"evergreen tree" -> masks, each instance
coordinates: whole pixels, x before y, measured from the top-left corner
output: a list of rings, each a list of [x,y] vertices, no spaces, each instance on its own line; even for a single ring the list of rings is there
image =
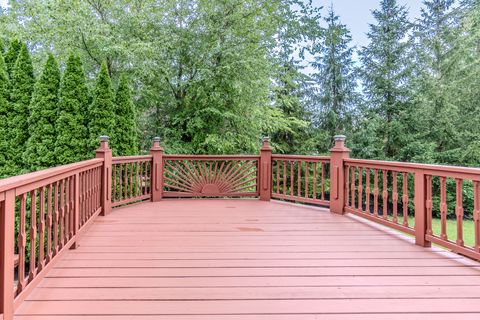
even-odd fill
[[[424,6],[421,11],[421,18],[416,27],[415,37],[416,43],[415,49],[416,57],[415,65],[416,81],[416,96],[415,103],[416,107],[415,120],[420,124],[429,128],[427,132],[420,132],[415,136],[415,140],[427,143],[434,143],[434,147],[430,151],[430,155],[424,155],[420,159],[431,158],[434,162],[450,163],[455,162],[461,143],[457,125],[459,116],[459,110],[453,98],[457,87],[454,81],[454,75],[461,59],[452,59],[455,51],[455,44],[457,36],[457,18],[453,8],[454,0],[430,0],[422,2]],[[412,154],[423,153],[429,148],[420,147],[416,152],[412,150]]]
[[[138,153],[138,146],[136,124],[136,113],[135,106],[133,102],[127,80],[124,74],[121,74],[117,90],[115,96],[115,122],[112,146],[115,153],[122,156],[127,155],[134,155]]]
[[[7,118],[9,110],[9,100],[8,102],[9,94],[9,78],[7,73],[6,68],[2,54],[0,54],[0,179],[6,177],[6,172],[4,172],[6,165],[6,157],[9,146],[7,133],[9,128]]]
[[[34,78],[32,62],[26,45],[23,44],[18,55],[17,60],[13,69],[11,83],[11,97],[12,109],[8,116],[8,120],[9,130],[7,135],[9,140],[9,148],[7,154],[7,173],[11,175],[15,175],[26,169],[22,156],[25,149],[25,144],[29,136],[28,118],[29,116],[29,107],[32,95],[35,80]]]
[[[98,146],[98,137],[102,135],[110,136],[114,141],[115,139],[113,133],[115,125],[114,100],[111,85],[111,81],[108,72],[107,63],[102,63],[94,91],[93,101],[88,110],[88,126],[89,136],[88,147],[90,151],[94,151]]]
[[[405,145],[404,137],[406,120],[402,117],[408,112],[410,96],[410,90],[409,86],[412,66],[409,55],[410,43],[405,40],[411,27],[407,17],[408,13],[405,6],[399,6],[396,0],[381,0],[380,9],[372,11],[377,23],[370,25],[368,36],[370,43],[360,51],[359,55],[363,67],[361,72],[365,96],[368,101],[364,109],[366,120],[377,124],[376,128],[369,127],[369,133],[362,129],[366,127],[362,124],[356,135],[355,145],[361,149],[367,142],[372,142],[368,135],[373,133],[376,137],[376,156],[400,160],[400,151]]]
[[[88,100],[88,91],[81,59],[78,55],[71,53],[68,59],[63,77],[61,81],[59,96],[59,108],[58,117],[55,124],[55,128],[57,136],[55,147],[55,153],[58,164],[63,164],[75,162],[83,160],[91,155],[87,152],[87,130],[84,115],[86,113]]]
[[[331,6],[328,15],[325,19],[327,26],[325,33],[321,40],[314,44],[311,52],[314,56],[314,61],[312,65],[316,71],[313,76],[319,85],[317,102],[319,114],[319,121],[320,127],[326,134],[323,148],[328,150],[331,145],[333,136],[348,131],[351,126],[351,116],[353,109],[358,101],[358,95],[356,92],[356,77],[355,68],[353,60],[353,49],[351,45],[351,37],[350,32],[345,25],[341,24],[338,17]]]
[[[8,50],[5,54],[5,59],[6,69],[9,76],[11,78],[15,63],[17,59],[19,53],[22,46],[22,44],[18,39],[14,39],[10,41],[9,45]]]
[[[55,142],[56,138],[55,127],[55,123],[58,111],[58,93],[60,85],[60,74],[59,67],[53,55],[49,54],[42,75],[36,82],[30,107],[30,116],[28,120],[29,130],[30,136],[27,142],[26,149],[24,156],[24,161],[27,165],[30,171],[34,171],[54,166],[56,165],[55,152]]]

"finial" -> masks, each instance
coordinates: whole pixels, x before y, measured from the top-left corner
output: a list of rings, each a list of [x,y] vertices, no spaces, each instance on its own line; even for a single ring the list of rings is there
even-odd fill
[[[162,148],[160,143],[161,141],[160,137],[154,137],[153,140],[153,144],[151,150],[163,150],[163,148]]]
[[[108,150],[109,148],[109,137],[104,135],[100,136],[99,137],[100,145],[99,150]]]

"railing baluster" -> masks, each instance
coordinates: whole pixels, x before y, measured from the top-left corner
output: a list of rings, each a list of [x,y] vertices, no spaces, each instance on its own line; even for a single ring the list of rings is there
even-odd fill
[[[317,162],[313,162],[313,199],[317,199],[317,166]]]
[[[280,187],[280,161],[276,161],[276,167],[275,165],[276,171],[276,193],[279,193]]]
[[[366,168],[366,188],[365,193],[366,191],[366,196],[365,210],[367,213],[371,213],[370,208],[370,197],[371,193],[370,180],[371,169],[370,168]]]
[[[128,164],[125,164],[124,171],[124,180],[123,184],[124,192],[123,196],[125,200],[126,199],[128,198]]]
[[[290,161],[290,195],[293,196],[294,194],[294,170],[293,165],[294,167],[293,161]]]
[[[286,190],[287,184],[286,186],[287,178],[287,170],[286,163],[288,162],[284,161],[283,162],[283,195],[286,195]]]
[[[408,227],[408,172],[404,172],[403,175],[403,181],[402,196],[403,216],[403,225],[406,227]]]
[[[40,200],[39,215],[39,227],[38,231],[39,235],[39,252],[38,265],[38,269],[40,272],[43,268],[45,264],[44,255],[45,257],[45,247],[44,249],[45,241],[45,191],[46,193],[45,187],[41,187],[40,190],[40,197],[39,202]]]
[[[408,215],[408,204],[409,200],[408,191],[408,172],[404,172],[403,175],[402,201],[403,211],[403,226],[407,227],[409,226]]]
[[[477,253],[480,253],[480,182],[478,181],[474,181],[474,213],[473,217],[474,223],[474,233],[475,231],[474,240],[474,248]]]
[[[446,177],[440,177],[440,204],[441,226],[441,231],[440,238],[444,240],[448,240],[447,229],[447,216],[448,206],[446,198]]]
[[[387,220],[388,218],[388,171],[386,170],[382,170],[382,181],[383,179],[382,186],[382,202],[383,210],[382,215],[383,213],[383,218]]]
[[[461,178],[457,178],[456,181],[456,208],[455,210],[457,222],[457,235],[456,244],[462,247],[464,246],[463,233],[463,218],[464,214],[463,201],[463,181]]]
[[[55,182],[53,186],[54,200],[54,223],[53,234],[54,250],[53,254],[54,256],[58,253],[59,249],[59,223],[60,218],[59,199],[59,181]]]
[[[432,212],[433,208],[432,197],[432,176],[427,174],[426,179],[426,198],[427,222],[426,233],[427,235],[431,235],[433,234],[432,225]]]
[[[65,231],[64,235],[65,239],[65,243],[68,242],[70,233],[70,211],[71,207],[70,200],[70,192],[71,180],[69,176],[67,179],[66,177],[65,196],[66,201],[65,204],[65,222],[64,227],[65,225]]]
[[[301,161],[298,161],[297,164],[297,196],[301,197]]]
[[[30,253],[29,276],[29,282],[32,281],[36,274],[36,251],[37,229],[36,225],[37,221],[37,191],[36,189],[30,192],[30,202],[31,200],[30,207]]]
[[[378,216],[378,197],[379,193],[378,184],[378,170],[376,169],[374,169],[374,214],[377,218]]]
[[[25,229],[26,225],[26,194],[22,194],[20,197],[20,217],[19,222],[18,241],[18,253],[19,257],[18,272],[18,277],[17,294],[23,291],[26,285],[25,276],[25,266],[26,258],[25,260],[26,240],[27,242]]]
[[[357,197],[358,203],[358,209],[359,211],[363,211],[363,169],[362,167],[357,167],[358,175],[358,188],[357,193],[358,193]]]
[[[47,263],[51,260],[52,256],[52,232],[53,222],[52,209],[53,211],[52,204],[52,186],[50,183],[47,187],[47,217],[46,221],[47,229],[47,254],[46,261]]]
[[[392,185],[393,183],[392,192],[392,202],[393,206],[392,207],[393,213],[392,211],[393,216],[393,220],[391,220],[395,223],[398,223],[398,199],[397,180],[397,172],[395,171],[391,171],[392,175]]]
[[[60,247],[63,248],[65,243],[65,197],[64,199],[65,193],[64,180],[63,178],[60,182],[60,233]]]
[[[350,191],[349,193],[350,184],[349,180],[350,174],[350,166],[346,165],[344,171],[345,169],[344,177],[345,175],[345,207],[349,207],[349,197]]]
[[[350,167],[351,172],[351,176],[350,185],[351,185],[350,189],[351,195],[351,200],[350,200],[352,209],[353,208],[355,208],[355,198],[356,186],[355,167],[353,166]]]
[[[133,163],[130,163],[130,192],[129,196],[130,198],[134,196],[133,193],[133,172],[134,166],[133,168]]]
[[[321,164],[321,200],[325,200],[325,162],[322,161]]]
[[[307,161],[305,161],[305,198],[308,198],[309,196],[309,162]]]

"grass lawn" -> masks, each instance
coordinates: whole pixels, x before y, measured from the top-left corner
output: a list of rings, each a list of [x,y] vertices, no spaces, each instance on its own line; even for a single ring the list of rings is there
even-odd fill
[[[466,246],[474,246],[474,224],[473,220],[463,220],[463,234],[464,242]],[[448,239],[452,241],[456,241],[456,230],[457,226],[456,224],[456,220],[447,220],[447,231]],[[440,219],[432,219],[432,227],[434,235],[440,235],[441,226]],[[409,217],[409,224],[414,226],[414,217]]]

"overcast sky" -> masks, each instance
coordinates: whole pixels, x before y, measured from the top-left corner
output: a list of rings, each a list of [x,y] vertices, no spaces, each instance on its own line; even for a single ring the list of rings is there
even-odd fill
[[[358,46],[363,46],[369,43],[366,34],[368,31],[368,24],[374,22],[370,11],[379,7],[380,0],[313,0],[315,5],[320,6],[329,7],[333,2],[334,9],[340,17],[342,23],[346,24],[351,31],[354,44]],[[410,12],[410,16],[412,20],[420,16],[421,0],[397,0],[401,4],[406,5]],[[0,0],[0,6],[6,6],[8,0]]]

